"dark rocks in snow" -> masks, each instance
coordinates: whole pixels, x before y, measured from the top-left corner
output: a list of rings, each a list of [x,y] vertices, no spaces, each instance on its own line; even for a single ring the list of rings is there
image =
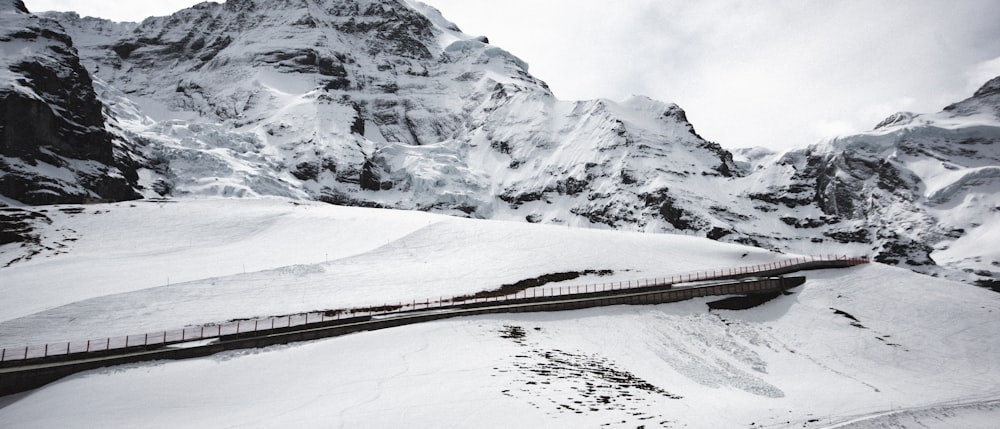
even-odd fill
[[[876,125],[874,129],[877,130],[891,126],[904,125],[909,123],[913,120],[916,115],[910,112],[899,112],[891,115]]]
[[[852,326],[862,329],[868,329],[863,325],[862,325],[858,319],[852,315],[844,311],[833,308],[829,308],[835,313],[833,314],[839,315],[845,318],[850,320]]]
[[[827,214],[850,218],[855,218],[855,197],[860,191],[857,182],[844,180],[837,174],[841,170],[833,159],[824,162],[819,158],[812,158],[811,161],[816,160],[818,171],[816,178],[816,187],[815,200],[820,209]],[[849,161],[847,165],[848,169],[853,166]],[[848,162],[851,157],[847,157]]]
[[[361,172],[359,183],[361,189],[375,191],[385,190],[393,188],[391,182],[384,182],[381,180],[382,172],[381,168],[376,163],[371,160],[366,160]]]
[[[583,180],[572,177],[569,177],[557,182],[555,190],[560,194],[574,196],[578,195],[590,189],[590,182],[587,180]]]
[[[364,136],[365,132],[365,121],[363,109],[361,105],[355,103],[351,105],[355,111],[355,117],[350,129],[353,134],[360,135]]]
[[[513,190],[509,190],[497,197],[501,200],[508,203],[512,208],[516,208],[527,202],[538,201],[544,199],[544,193],[539,191],[519,193]]]
[[[432,59],[433,55],[423,41],[434,39],[431,30],[433,25],[426,17],[410,9],[388,1],[371,3],[364,11],[359,13],[355,12],[357,20],[353,18],[346,21],[334,24],[338,30],[348,34],[369,33],[372,37],[371,48],[375,53],[380,51],[403,57],[417,59]]]
[[[753,193],[746,195],[749,199],[761,201],[776,205],[782,205],[788,208],[793,208],[806,206],[812,203],[813,199],[811,195],[808,197],[803,197],[793,194],[782,192],[776,192],[774,193]],[[769,209],[761,211],[774,211]]]
[[[7,208],[0,208],[0,245],[15,243],[22,243],[37,244],[39,240],[38,234],[34,233],[34,228],[33,224],[40,222],[51,224],[52,220],[42,213],[35,211]]]
[[[992,279],[980,279],[975,282],[978,286],[990,289],[996,292],[1000,293],[1000,280]]]
[[[869,231],[862,229],[851,231],[828,231],[823,233],[824,236],[841,243],[871,243],[871,235]]]
[[[779,219],[787,225],[800,229],[813,229],[840,222],[839,218],[835,216],[830,217],[826,216],[821,216],[817,218],[808,217],[806,218],[801,218],[786,216]]]
[[[815,219],[800,219],[793,217],[781,217],[780,220],[787,225],[802,229],[807,228],[817,228],[826,224]]]
[[[310,162],[304,162],[298,164],[295,169],[290,173],[298,179],[304,181],[309,180],[315,180],[319,175],[320,171],[320,167],[318,163]]]
[[[358,207],[375,208],[388,208],[379,203],[353,197],[339,190],[327,187],[322,189],[321,193],[315,198],[319,201],[334,205]]]
[[[648,193],[639,195],[640,199],[644,202],[647,207],[656,207],[659,214],[677,230],[686,230],[697,229],[693,220],[684,208],[672,197],[667,189],[662,189],[652,193]]]
[[[706,235],[707,238],[714,240],[719,240],[726,236],[735,233],[732,230],[724,228],[718,227],[713,227]]]
[[[509,143],[505,141],[490,141],[490,147],[500,153],[509,155],[511,152],[511,147]]]
[[[88,159],[107,164],[113,162],[111,138],[104,129],[103,105],[97,100],[89,75],[69,49],[52,53],[61,54],[67,61],[54,64],[41,58],[27,59],[11,66],[9,70],[23,76],[22,84],[41,96],[42,100],[30,98],[12,91],[0,91],[0,107],[3,113],[0,119],[3,132],[3,143],[0,147],[0,153],[6,156],[18,157],[29,161],[41,158],[45,161],[53,161],[41,148],[48,148],[55,153],[77,159]]]
[[[2,162],[4,175],[0,176],[0,194],[30,204],[78,203],[97,200],[119,201],[138,198],[135,168],[126,156],[116,156],[113,136],[106,130],[103,105],[97,98],[90,75],[81,64],[70,38],[56,22],[24,14],[11,22],[22,27],[0,35],[0,44],[33,44],[34,50],[23,50],[22,57],[5,57],[9,73],[16,77],[0,86],[0,154],[8,159]],[[67,182],[66,175],[76,177]],[[51,173],[55,168],[64,173]]]
[[[912,267],[934,265],[935,263],[931,257],[933,250],[931,246],[925,243],[915,241],[911,238],[902,236],[892,232],[887,232],[878,238],[882,243],[873,260],[877,262],[893,265],[898,265],[904,263]]]

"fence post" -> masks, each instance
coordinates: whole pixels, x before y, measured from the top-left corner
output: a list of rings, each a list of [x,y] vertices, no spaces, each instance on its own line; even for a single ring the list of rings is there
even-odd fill
[[[104,350],[110,350],[110,337],[107,338],[106,349]]]
[[[28,346],[27,347],[26,345],[24,354],[24,358],[26,361],[28,354]]]
[[[254,331],[255,332],[257,332],[258,328],[259,320],[256,320],[255,318]]]
[[[125,337],[125,348],[128,348],[129,337],[127,334]]]
[[[6,350],[5,348],[0,351],[0,362],[3,362],[5,358]],[[88,344],[89,346],[89,342],[88,340]]]
[[[70,352],[70,342],[67,342],[66,354],[68,355]]]
[[[144,335],[144,346],[148,345],[148,333],[147,333],[145,334]]]
[[[164,331],[163,336],[163,343],[166,344],[166,331]],[[182,328],[182,338],[183,336],[184,328],[183,330]]]
[[[91,341],[89,340],[87,341],[86,352],[89,353],[90,349],[90,343]],[[2,361],[1,359],[0,361]]]

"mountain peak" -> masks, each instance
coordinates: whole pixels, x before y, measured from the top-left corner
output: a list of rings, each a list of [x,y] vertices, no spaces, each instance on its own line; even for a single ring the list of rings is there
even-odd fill
[[[917,115],[911,112],[898,112],[889,116],[883,120],[875,126],[874,130],[878,130],[884,128],[892,126],[909,124]]]
[[[22,0],[0,0],[0,10],[5,11],[11,11],[23,13],[30,13],[24,4]]]
[[[973,97],[984,97],[992,95],[1000,94],[1000,76],[997,76],[986,83],[979,89],[975,92]]]
[[[957,103],[952,104],[944,108],[944,111],[957,116],[968,116],[985,113],[1000,118],[1000,76],[991,79],[987,82],[975,92],[973,96]]]

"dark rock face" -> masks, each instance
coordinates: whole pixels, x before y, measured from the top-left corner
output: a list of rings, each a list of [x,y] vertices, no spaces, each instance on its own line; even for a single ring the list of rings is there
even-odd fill
[[[989,280],[989,266],[1000,266],[1000,262],[979,256],[957,258],[948,251],[954,241],[971,240],[970,232],[992,221],[990,212],[999,204],[993,190],[1000,179],[1000,128],[988,116],[1000,112],[1000,77],[989,81],[970,98],[954,104],[935,114],[896,113],[879,123],[874,132],[842,137],[778,156],[775,164],[758,166],[754,174],[769,175],[768,170],[776,172],[767,182],[767,190],[748,193],[760,218],[767,216],[778,219],[794,231],[758,238],[759,232],[738,223],[735,228],[738,233],[753,236],[764,244],[780,248],[787,242],[808,240],[819,245],[859,249],[869,252],[876,261],[903,267],[916,271],[971,282]]]
[[[884,128],[895,125],[904,125],[912,121],[915,116],[915,114],[908,112],[898,112],[888,117],[875,126],[875,130],[883,129]]]
[[[9,91],[3,92],[3,143],[0,149],[3,155],[17,157],[30,161],[41,157],[43,161],[55,161],[38,150],[43,147],[52,148],[56,153],[78,159],[89,159],[108,164],[113,161],[110,137],[104,129],[103,106],[96,98],[88,72],[71,55],[63,55],[67,62],[53,63],[35,58],[22,61],[11,66],[10,70],[24,77],[20,83],[42,97],[42,100],[31,99]],[[23,34],[15,35],[14,39],[31,40],[33,35]],[[68,50],[58,53],[69,54]]]
[[[124,200],[138,198],[135,188],[138,177],[126,160],[116,160],[115,145],[111,134],[106,131],[102,103],[97,99],[89,73],[81,64],[71,40],[55,22],[25,14],[14,20],[15,30],[0,35],[0,43],[21,44],[28,43],[36,46],[35,52],[16,58],[7,58],[4,66],[18,78],[0,87],[0,155],[3,174],[0,178],[0,194],[31,204],[76,203],[91,200]],[[51,172],[52,168],[63,170],[76,178],[67,182],[65,175]],[[17,2],[19,11],[24,5]]]

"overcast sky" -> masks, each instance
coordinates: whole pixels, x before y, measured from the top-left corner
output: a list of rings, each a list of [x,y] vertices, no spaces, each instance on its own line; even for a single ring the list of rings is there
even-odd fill
[[[1000,74],[1000,2],[993,0],[771,0],[767,1],[612,0],[426,0],[467,33],[488,36],[492,42],[529,62],[532,74],[548,83],[561,100],[608,98],[618,101],[636,93],[680,105],[702,136],[728,147],[766,146],[778,149],[809,144],[825,136],[869,130],[882,119],[895,111],[936,112],[946,105],[970,96],[979,85]],[[84,15],[136,21],[150,15],[164,15],[199,2],[188,0],[159,0],[155,2],[128,0],[24,0],[30,10],[74,10]]]

